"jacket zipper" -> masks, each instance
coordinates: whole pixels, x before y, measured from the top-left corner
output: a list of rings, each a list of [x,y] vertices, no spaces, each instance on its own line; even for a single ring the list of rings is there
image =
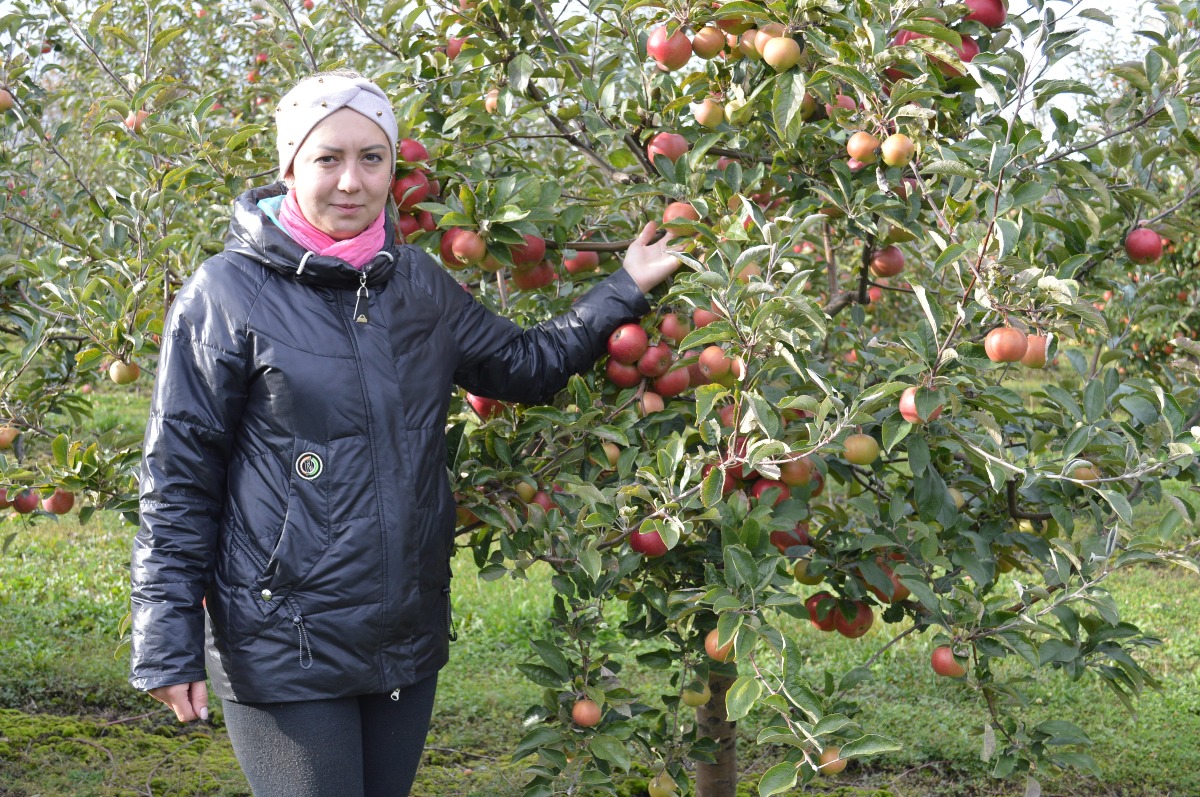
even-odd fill
[[[366,287],[367,277],[372,264],[368,263],[363,268],[360,274],[360,283],[356,296],[355,305],[350,326],[347,328],[349,340],[354,351],[363,396],[367,422],[367,434],[370,445],[372,467],[378,472],[375,431],[371,409],[370,395],[364,374],[364,360],[355,328],[358,323],[367,323],[367,305],[369,301],[369,293]],[[385,526],[382,509],[377,500],[377,511],[380,530],[380,564],[384,588],[384,607],[388,606],[390,599],[387,588],[388,578],[388,556]],[[339,315],[344,306],[340,291],[338,297]],[[392,693],[392,700],[399,700],[399,688]],[[385,616],[385,627],[389,623]]]

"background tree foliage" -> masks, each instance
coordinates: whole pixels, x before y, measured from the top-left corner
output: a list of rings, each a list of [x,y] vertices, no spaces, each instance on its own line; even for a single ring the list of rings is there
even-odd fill
[[[275,179],[271,109],[296,78],[347,65],[370,75],[392,96],[404,134],[426,146],[397,170],[416,190],[399,194],[411,240],[437,255],[454,227],[482,235],[489,258],[469,266],[444,258],[479,300],[526,325],[559,312],[617,263],[627,240],[671,201],[691,204],[696,220],[673,225],[690,239],[683,267],[642,326],[691,376],[677,396],[649,376],[618,388],[606,363],[572,381],[553,406],[485,408],[457,402],[447,434],[460,503],[460,534],[486,578],[519,577],[536,561],[553,566],[556,596],[522,673],[545,689],[517,754],[530,757],[529,795],[603,789],[639,755],[660,762],[659,793],[731,794],[737,779],[732,723],[756,709],[774,717],[756,743],[778,752],[757,791],[774,795],[815,777],[818,764],[893,749],[897,742],[856,722],[855,692],[888,642],[864,644],[861,667],[814,678],[803,639],[780,627],[788,615],[857,635],[872,621],[894,639],[916,633],[956,655],[981,703],[975,729],[997,777],[1029,776],[1047,767],[1091,767],[1085,734],[1067,718],[1026,723],[1026,672],[1042,667],[1100,679],[1126,704],[1153,681],[1143,652],[1157,643],[1121,617],[1103,582],[1117,568],[1165,562],[1197,571],[1194,509],[1177,495],[1195,488],[1200,427],[1194,233],[1199,168],[1196,2],[1159,3],[1136,56],[1085,80],[1049,73],[1079,47],[1078,25],[1109,25],[1104,13],[1039,0],[994,28],[965,17],[979,8],[930,0],[753,2],[371,2],[137,3],[115,0],[96,7],[18,2],[0,19],[2,136],[0,143],[0,366],[4,501],[70,490],[84,518],[99,508],[134,515],[139,429],[91,434],[83,392],[114,360],[152,371],[164,315],[182,280],[220,245],[231,200],[246,187]],[[660,70],[646,45],[676,34],[719,42],[714,24],[734,33],[722,55]],[[984,335],[1004,325],[1047,341],[1045,369],[989,359]],[[882,141],[898,131],[917,145],[908,165],[848,163],[847,144],[860,131]],[[632,665],[673,670],[678,694],[635,694],[621,676]],[[797,42],[798,63],[765,64],[753,37],[771,25]],[[1163,257],[1135,264],[1122,245],[1136,227],[1162,235]],[[514,250],[528,235],[546,239],[546,264],[514,265]],[[656,156],[646,145],[658,133],[682,135],[687,152]],[[6,546],[41,515],[22,511],[4,519]],[[900,274],[872,264],[890,246],[904,256]],[[849,454],[851,436],[870,436],[880,455]],[[898,409],[902,392],[920,387],[907,419]],[[668,314],[688,328],[659,331]]]

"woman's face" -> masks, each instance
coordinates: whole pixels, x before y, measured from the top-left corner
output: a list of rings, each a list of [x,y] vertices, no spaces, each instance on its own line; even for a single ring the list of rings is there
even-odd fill
[[[298,150],[286,180],[295,192],[298,203],[306,219],[317,228],[337,241],[356,236],[372,223],[383,210],[389,193],[393,175],[390,144],[382,129],[368,118],[350,108],[342,108],[325,118],[313,128]]]

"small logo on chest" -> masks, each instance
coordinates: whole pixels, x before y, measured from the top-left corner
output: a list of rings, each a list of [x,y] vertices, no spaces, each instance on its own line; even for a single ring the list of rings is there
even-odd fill
[[[322,460],[317,454],[310,452],[305,452],[296,459],[295,465],[295,469],[298,475],[302,478],[310,481],[315,479],[323,472],[324,464]]]

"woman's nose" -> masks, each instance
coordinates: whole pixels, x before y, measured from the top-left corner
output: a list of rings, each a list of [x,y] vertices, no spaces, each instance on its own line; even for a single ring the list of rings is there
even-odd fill
[[[339,190],[349,193],[357,191],[361,185],[361,178],[358,172],[358,167],[354,164],[347,164],[345,168],[342,170],[338,185]]]

